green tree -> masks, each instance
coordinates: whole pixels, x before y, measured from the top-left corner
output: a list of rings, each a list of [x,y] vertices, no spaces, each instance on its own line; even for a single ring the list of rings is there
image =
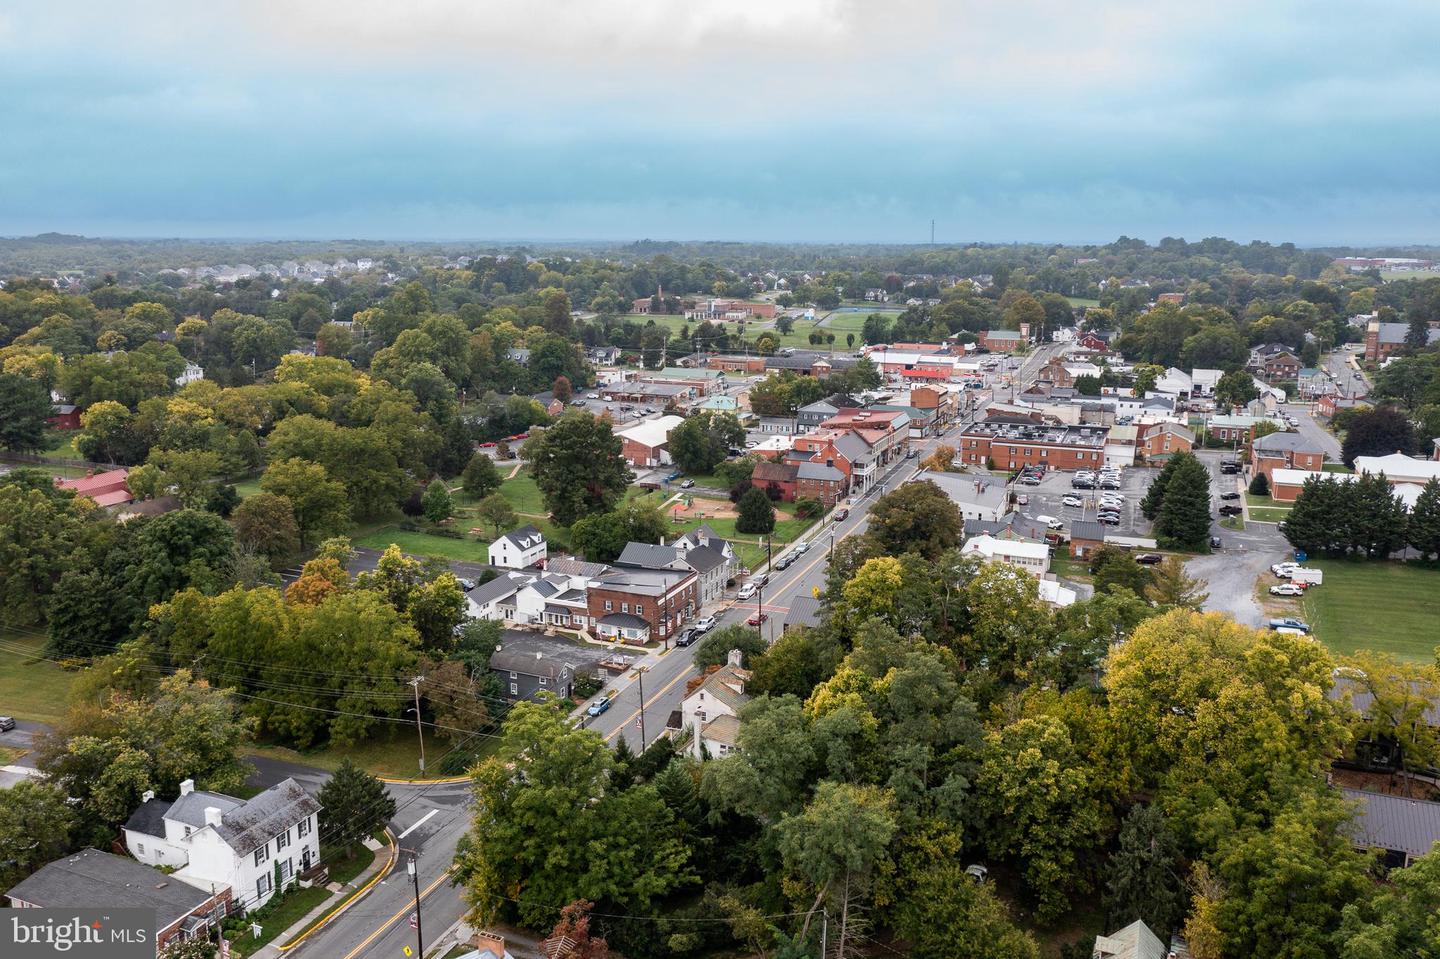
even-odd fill
[[[1257,471],[1251,481],[1248,487],[1248,492],[1253,495],[1258,496],[1270,496],[1270,486],[1268,478],[1265,473]]]
[[[475,452],[465,467],[461,477],[463,490],[472,497],[483,498],[499,490],[502,480],[492,458],[484,452]]]
[[[1422,560],[1429,560],[1433,557],[1440,558],[1440,480],[1433,478],[1428,481],[1418,497],[1409,517],[1407,528],[1408,544],[1419,552]]]
[[[40,381],[19,375],[6,373],[0,375],[0,447],[16,452],[32,452],[44,449],[47,420],[53,413],[48,391]]]
[[[1404,504],[1384,476],[1367,473],[1344,485],[1341,494],[1348,508],[1344,515],[1350,550],[1370,558],[1385,559],[1405,545],[1407,540],[1407,514]]]
[[[1092,552],[1089,562],[1089,568],[1094,577],[1093,584],[1097,594],[1111,592],[1117,589],[1126,589],[1142,597],[1154,579],[1151,572],[1140,565],[1129,551],[1113,546],[1103,545]]]
[[[621,455],[621,440],[613,434],[609,423],[584,413],[572,412],[526,442],[521,452],[555,522],[568,527],[582,516],[613,510],[634,476]]]
[[[1362,651],[1347,659],[1342,673],[1345,677],[1344,693],[1348,701],[1361,694],[1369,696],[1363,711],[1357,709],[1352,730],[1354,741],[1390,743],[1407,787],[1413,784],[1415,775],[1440,763],[1440,732],[1426,718],[1434,703],[1440,700],[1440,672],[1433,663],[1423,664],[1398,660],[1386,654]]]
[[[743,533],[771,533],[775,525],[775,511],[769,499],[762,490],[752,486],[741,498],[737,506],[738,513],[735,525],[737,531]]]
[[[1089,396],[1100,396],[1102,392],[1102,383],[1099,377],[1086,374],[1076,378],[1074,384],[1075,389],[1080,395]]]
[[[357,846],[367,838],[385,827],[396,811],[396,803],[384,784],[375,776],[357,767],[349,757],[345,757],[332,775],[320,789],[316,798],[322,808],[320,815],[320,829],[328,844],[346,849],[347,858],[353,858]]]
[[[745,435],[743,428],[734,414],[709,411],[703,411],[687,417],[685,421],[670,432],[669,442],[671,455],[676,465],[687,473],[707,474],[728,457],[728,450],[743,443]]]
[[[1214,394],[1217,405],[1228,408],[1243,408],[1259,397],[1259,392],[1252,375],[1244,369],[1234,369],[1223,374],[1216,383]]]
[[[1368,889],[1357,901],[1344,905],[1339,936],[1339,959],[1387,959],[1391,957],[1440,955],[1440,927],[1435,919],[1440,913],[1440,853],[1432,852],[1415,860],[1406,868],[1390,871],[1384,884]]]
[[[15,625],[33,623],[42,618],[46,603],[59,579],[76,561],[75,553],[94,508],[91,500],[75,498],[69,491],[56,490],[50,475],[39,471],[18,470],[0,479],[0,623]],[[31,478],[38,481],[38,488],[27,484]]]
[[[241,545],[262,555],[274,563],[296,554],[300,547],[300,534],[293,507],[287,497],[265,492],[261,492],[247,498],[236,507],[231,518],[237,540]]]
[[[1386,456],[1397,452],[1409,454],[1417,448],[1413,427],[1406,415],[1391,407],[1378,407],[1373,409],[1360,412],[1351,419],[1342,445],[1342,459],[1346,466],[1353,466],[1356,456]]]
[[[271,463],[262,475],[260,483],[262,491],[290,500],[303,546],[342,532],[349,526],[348,494],[343,484],[331,478],[324,466],[307,460],[294,458]]]
[[[924,480],[907,483],[878,499],[871,511],[869,529],[866,535],[885,553],[896,556],[912,551],[931,559],[959,545],[963,524],[954,501],[932,482]]]
[[[1187,453],[1179,453],[1172,459],[1180,461],[1164,487],[1163,501],[1156,517],[1154,531],[1160,541],[1182,548],[1199,551],[1207,549],[1211,521],[1210,504],[1210,473],[1197,458]]]
[[[1107,928],[1121,928],[1138,919],[1142,921],[1164,941],[1177,928],[1183,913],[1183,893],[1180,880],[1178,843],[1166,827],[1162,812],[1155,806],[1135,805],[1127,814],[1121,826],[1118,850],[1110,857],[1106,869],[1108,876],[1105,893]]]
[[[739,650],[742,655],[742,664],[747,666],[767,650],[768,646],[759,631],[739,624],[735,624],[708,632],[696,647],[692,661],[698,669],[725,664],[731,650]]]
[[[76,827],[76,819],[64,793],[51,783],[23,779],[0,793],[0,884],[9,889],[42,866],[70,850],[72,834]]]
[[[974,667],[985,661],[991,673],[1007,683],[1025,677],[1036,660],[1048,646],[1052,627],[1048,613],[1041,603],[1034,578],[1002,563],[986,563],[962,589],[968,613],[968,627],[959,644],[963,659]]]
[[[449,491],[442,480],[437,477],[431,480],[421,498],[421,505],[423,513],[426,519],[433,523],[438,523],[450,517],[453,512],[453,502]]]
[[[585,899],[609,901],[624,911],[651,915],[658,900],[692,882],[688,849],[678,838],[673,816],[652,785],[638,785],[618,791],[612,784],[613,756],[597,732],[572,728],[562,712],[549,705],[518,702],[505,721],[499,751],[482,762],[472,773],[476,814],[456,856],[457,876],[479,921],[492,922],[519,888],[527,893],[514,908],[521,922],[531,928],[547,928],[555,916],[553,904]],[[556,850],[589,851],[584,855],[556,854]]]
[[[496,538],[503,532],[516,526],[520,520],[509,501],[501,494],[496,492],[482,499],[476,506],[475,511],[477,519],[491,527]]]
[[[748,667],[753,675],[746,689],[757,694],[792,695],[802,699],[807,698],[817,685],[834,673],[843,653],[838,643],[823,631],[812,629],[789,629],[758,656],[749,659]]]
[[[1150,391],[1154,389],[1160,375],[1164,374],[1164,368],[1153,364],[1143,364],[1136,367],[1134,371],[1134,383],[1132,389],[1132,396],[1143,397]]]
[[[670,526],[658,509],[639,501],[630,501],[611,512],[582,517],[571,528],[570,542],[573,548],[591,562],[608,563],[618,558],[628,542],[658,544],[669,534]]]
[[[192,509],[204,508],[211,498],[214,478],[224,469],[219,454],[206,450],[155,450],[150,454],[149,463],[160,469],[166,486],[174,489],[176,495],[183,505]]]
[[[448,650],[454,643],[453,629],[463,618],[466,601],[455,577],[443,563],[428,564],[403,554],[397,545],[391,544],[383,553],[372,572],[363,572],[357,576],[355,584],[358,589],[378,591],[395,611],[406,616],[414,626],[424,647],[431,650]]]
[[[1203,580],[1187,575],[1184,561],[1180,556],[1172,554],[1154,569],[1152,581],[1144,592],[1144,596],[1158,608],[1184,608],[1199,610],[1208,597]]]

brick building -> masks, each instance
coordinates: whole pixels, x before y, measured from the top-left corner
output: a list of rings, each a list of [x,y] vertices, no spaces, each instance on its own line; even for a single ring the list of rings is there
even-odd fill
[[[821,462],[806,462],[797,465],[796,484],[796,498],[811,498],[819,500],[828,508],[834,506],[837,501],[844,496],[848,485],[847,475],[837,468]]]
[[[587,591],[587,611],[600,638],[631,643],[645,643],[652,637],[663,640],[671,637],[679,626],[693,617],[699,606],[698,575],[692,570],[665,570],[626,568],[608,568],[590,582]]]
[[[1031,465],[1044,465],[1051,469],[1070,470],[1103,467],[1108,427],[1045,424],[1029,418],[1009,415],[989,417],[972,425],[961,434],[957,453],[962,463],[981,466],[992,459],[996,468],[1012,470]]]
[[[1021,323],[1019,331],[999,330],[980,331],[977,335],[977,342],[980,347],[992,352],[1013,353],[1029,343],[1030,333],[1029,323]]]
[[[1322,471],[1326,456],[1324,450],[1300,433],[1274,432],[1256,439],[1252,444],[1251,476],[1264,474],[1268,481],[1273,481],[1273,470],[1280,469],[1314,472]]]
[[[651,468],[667,465],[671,462],[668,449],[668,439],[671,430],[683,423],[683,417],[667,415],[643,421],[636,425],[615,433],[622,441],[622,455],[628,464],[637,468]]]
[[[1408,323],[1387,323],[1371,318],[1366,326],[1364,358],[1373,361],[1382,361],[1405,346],[1405,339],[1409,329]],[[1440,330],[1428,327],[1426,345],[1430,346],[1440,340]]]
[[[783,502],[793,502],[797,494],[799,468],[797,464],[785,462],[778,463],[762,462],[755,465],[752,473],[751,484],[773,498]]]

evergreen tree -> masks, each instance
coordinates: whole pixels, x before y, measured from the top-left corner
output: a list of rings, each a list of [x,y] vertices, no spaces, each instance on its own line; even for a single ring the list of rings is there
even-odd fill
[[[1193,455],[1184,452],[1173,455],[1152,482],[1140,504],[1142,512],[1146,518],[1153,521],[1159,514],[1164,497],[1166,488],[1170,480],[1174,475],[1183,457]]]
[[[431,481],[421,498],[422,509],[426,518],[432,522],[437,523],[450,517],[453,511],[453,504],[451,496],[442,479],[436,478]]]
[[[384,826],[396,813],[396,803],[379,779],[355,766],[347,757],[318,793],[317,800],[323,808],[320,814],[321,837],[327,845],[351,847]]]
[[[1344,518],[1341,512],[1343,492],[1338,481],[1332,475],[1323,478],[1316,476],[1306,481],[1286,519],[1284,535],[1294,548],[1312,554],[1343,552],[1345,547]]]
[[[1161,541],[1192,550],[1202,550],[1207,547],[1211,520],[1210,503],[1210,477],[1208,471],[1193,455],[1176,456],[1180,461],[1165,488],[1159,512],[1155,520],[1155,533]]]
[[[1250,483],[1248,489],[1250,494],[1258,496],[1270,496],[1270,484],[1267,475],[1262,472],[1257,472]]]
[[[1109,860],[1106,894],[1107,928],[1121,928],[1138,919],[1143,921],[1164,941],[1182,918],[1182,897],[1177,867],[1178,847],[1175,837],[1167,830],[1159,807],[1136,805],[1126,816],[1119,835],[1119,849]]]
[[[1343,513],[1348,519],[1349,548],[1370,558],[1384,559],[1406,544],[1406,512],[1403,503],[1383,475],[1362,474],[1358,479],[1343,485],[1343,497],[1348,507]]]
[[[775,512],[770,500],[762,490],[753,487],[740,498],[736,523],[736,531],[744,533],[770,533],[775,527]]]
[[[1410,546],[1420,552],[1422,559],[1428,560],[1434,557],[1440,558],[1440,480],[1432,478],[1424,487],[1409,517],[1407,538]]]
[[[1423,314],[1417,310],[1409,317],[1407,331],[1404,338],[1404,348],[1411,353],[1416,353],[1423,349],[1428,343],[1429,326]]]

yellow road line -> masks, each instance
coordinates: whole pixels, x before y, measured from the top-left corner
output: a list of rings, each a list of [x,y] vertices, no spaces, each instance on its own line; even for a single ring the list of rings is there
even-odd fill
[[[317,923],[286,944],[277,946],[278,950],[283,953],[295,948],[316,932],[324,928],[334,919],[349,909],[351,905],[358,901],[377,883],[384,878],[393,866],[398,853],[395,837],[388,827],[385,831],[390,850],[390,859],[375,875],[356,891],[336,909],[325,916]]]
[[[376,939],[388,931],[392,925],[401,918],[414,910],[414,905],[407,904],[373,932],[343,958],[352,959],[365,949]],[[421,892],[419,897],[422,901],[442,883],[446,881],[455,867],[451,865],[444,873]]]
[[[689,678],[689,671],[683,671],[658,691],[652,695],[651,700],[644,704],[647,705],[662,696],[683,679]],[[604,737],[605,742],[610,742],[641,714],[637,708],[627,719],[616,727],[611,733]]]

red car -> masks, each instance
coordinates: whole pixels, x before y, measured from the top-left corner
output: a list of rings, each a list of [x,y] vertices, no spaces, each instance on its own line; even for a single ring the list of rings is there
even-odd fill
[[[497,444],[492,441],[490,442],[484,442],[479,444],[479,447],[483,449],[488,448],[494,448]]]
[[[768,614],[762,612],[752,615],[747,621],[747,625],[754,627],[758,627],[768,620]]]
[[[528,439],[528,432],[523,432],[509,437],[508,441],[522,441]]]

